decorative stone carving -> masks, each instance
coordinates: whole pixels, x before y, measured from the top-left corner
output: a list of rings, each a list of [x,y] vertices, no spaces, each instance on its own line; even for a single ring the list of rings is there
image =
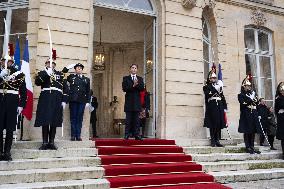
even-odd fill
[[[196,1],[198,0],[181,0],[181,3],[183,7],[187,9],[191,9],[195,7],[196,5]]]
[[[261,9],[253,9],[251,15],[252,13],[251,18],[252,22],[256,25],[259,26],[263,26],[266,22],[267,21],[266,17],[264,13]]]

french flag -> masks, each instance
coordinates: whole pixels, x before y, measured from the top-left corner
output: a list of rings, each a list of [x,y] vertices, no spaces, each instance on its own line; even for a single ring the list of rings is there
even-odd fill
[[[222,81],[223,78],[222,73],[222,68],[220,63],[218,69],[219,70],[218,73],[218,80],[221,81]],[[228,121],[226,112],[224,112],[224,118],[227,128],[228,126]]]
[[[30,120],[32,119],[33,109],[33,89],[31,77],[30,70],[29,57],[28,40],[27,38],[26,38],[24,50],[23,58],[21,66],[21,70],[25,75],[25,79],[27,90],[27,103],[25,109],[23,109],[22,113],[26,118],[26,119]]]

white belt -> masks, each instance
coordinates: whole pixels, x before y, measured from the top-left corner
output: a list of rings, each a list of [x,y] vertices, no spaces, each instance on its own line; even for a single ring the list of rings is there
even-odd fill
[[[18,95],[19,93],[19,91],[13,90],[0,89],[0,93],[5,94],[14,94]]]
[[[281,109],[277,112],[280,114],[284,113],[284,109]]]
[[[212,97],[208,99],[208,102],[212,100],[216,100],[217,101],[222,99],[219,97]]]
[[[62,93],[62,90],[55,87],[51,87],[49,88],[44,88],[40,91],[49,91],[54,90],[58,91]]]
[[[257,107],[252,105],[246,106],[250,109],[257,109]]]

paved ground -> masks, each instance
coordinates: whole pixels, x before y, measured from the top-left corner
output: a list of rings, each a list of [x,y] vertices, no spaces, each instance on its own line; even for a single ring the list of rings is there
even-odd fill
[[[268,189],[284,189],[284,179],[277,179],[273,180],[263,180],[257,181],[245,182],[241,182],[226,184],[226,186],[232,187],[234,189]]]

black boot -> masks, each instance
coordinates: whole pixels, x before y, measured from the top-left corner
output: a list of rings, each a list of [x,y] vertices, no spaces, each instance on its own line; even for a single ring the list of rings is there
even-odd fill
[[[6,135],[4,149],[4,154],[2,159],[5,161],[12,161],[11,152],[10,153],[11,149],[11,148],[13,140],[13,131],[7,131],[6,129]]]
[[[215,147],[216,145],[215,135],[214,130],[213,128],[210,128],[210,133],[211,143],[211,147]]]
[[[278,149],[274,148],[274,136],[272,135],[268,135],[268,140],[270,145],[270,149],[272,150],[276,150]]]
[[[216,146],[219,147],[224,147],[222,144],[221,145],[219,140],[221,137],[221,129],[217,129],[216,127],[214,135],[216,143]]]
[[[283,161],[284,159],[284,140],[281,140],[281,144],[283,155],[282,156]]]
[[[46,126],[42,126],[42,134],[43,142],[40,148],[38,149],[41,150],[47,150],[48,148],[48,140],[49,126],[48,125]]]
[[[0,161],[3,161],[3,131],[0,131]]]
[[[55,146],[54,141],[56,133],[56,126],[52,126],[50,127],[49,138],[49,142],[48,149],[52,150],[56,150],[59,149]]]
[[[254,134],[250,134],[250,145],[251,149],[255,152],[253,153],[260,154],[262,153],[258,150],[254,148],[254,146],[255,134],[253,133]]]

